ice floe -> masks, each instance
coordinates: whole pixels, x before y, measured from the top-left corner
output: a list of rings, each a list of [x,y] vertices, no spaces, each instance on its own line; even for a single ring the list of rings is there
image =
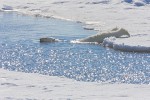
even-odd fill
[[[104,46],[114,48],[112,49],[118,50],[132,52],[150,52],[150,44],[143,44],[143,38],[141,37],[136,37],[124,38],[120,38],[118,39],[114,37],[112,37],[104,39],[103,44]],[[150,38],[150,37],[148,35],[147,40],[148,43]]]
[[[44,38],[40,38],[40,42],[43,43],[47,43],[45,42],[49,43],[58,42],[61,40],[57,39],[56,39],[52,37],[46,37]]]
[[[92,99],[98,100],[96,99],[105,100],[118,100],[116,99],[123,100],[148,100],[150,99],[149,94],[150,85],[145,85],[121,84],[118,83],[114,84],[103,83],[89,82],[80,82],[62,77],[62,78],[54,76],[39,75],[39,74],[32,73],[13,72],[7,71],[3,69],[0,69],[0,100],[47,100],[51,99],[56,100],[65,100],[69,99],[74,100],[94,100]]]

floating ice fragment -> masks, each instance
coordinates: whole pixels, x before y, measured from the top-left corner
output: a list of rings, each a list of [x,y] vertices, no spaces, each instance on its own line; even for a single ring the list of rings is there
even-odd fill
[[[110,47],[116,50],[119,50],[129,52],[150,52],[150,46],[146,45],[142,45],[142,42],[141,44],[139,43],[135,44],[131,42],[129,42],[133,39],[137,39],[135,37],[127,38],[121,39],[123,38],[118,39],[114,37],[109,37],[111,38],[105,38],[102,44],[104,45],[102,46],[109,47]]]
[[[150,47],[143,46],[137,45],[138,46],[133,46],[122,44],[113,44],[113,49],[118,50],[130,52],[150,52]]]
[[[40,40],[41,44],[43,42],[50,42],[48,43],[56,42],[60,41],[60,40],[50,37],[51,38],[45,37],[47,38],[40,38]]]
[[[138,7],[143,6],[146,4],[143,2],[137,1],[139,2],[135,2],[134,5]]]

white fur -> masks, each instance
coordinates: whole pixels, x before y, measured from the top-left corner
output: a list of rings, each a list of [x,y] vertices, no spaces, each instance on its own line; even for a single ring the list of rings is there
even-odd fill
[[[129,37],[130,37],[130,35],[127,30],[126,30],[122,28],[118,29],[120,28],[115,28],[110,31],[105,33],[99,34],[94,35],[83,39],[78,40],[81,42],[95,42],[102,43],[105,38],[109,37],[113,37],[120,38],[120,37],[125,35]]]

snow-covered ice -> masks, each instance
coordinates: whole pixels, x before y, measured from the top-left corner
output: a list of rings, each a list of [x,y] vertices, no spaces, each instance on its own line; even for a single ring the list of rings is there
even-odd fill
[[[104,46],[114,48],[112,49],[125,51],[134,52],[150,52],[150,44],[148,44],[144,43],[146,41],[147,40],[149,42],[150,37],[144,37],[145,40],[144,41],[143,43],[143,41],[143,37],[141,36],[137,36],[136,38],[136,35],[133,39],[133,37],[129,38],[122,38],[118,39],[113,37],[107,38],[104,39],[103,44]],[[132,39],[135,41],[130,41],[130,39]],[[142,44],[143,45],[138,45],[138,44]]]
[[[10,72],[3,69],[0,69],[0,100],[47,100],[51,99],[56,100],[148,100],[150,99],[149,94],[150,86],[148,85],[142,85],[122,84],[111,84],[103,83],[85,82],[80,82],[73,80],[64,78],[64,77],[61,78],[53,76],[47,76],[36,74],[31,74],[19,72]]]

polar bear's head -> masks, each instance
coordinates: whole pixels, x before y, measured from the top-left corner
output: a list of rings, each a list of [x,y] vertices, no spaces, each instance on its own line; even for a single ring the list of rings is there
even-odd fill
[[[113,29],[109,32],[107,33],[110,34],[116,37],[117,38],[121,38],[119,37],[125,36],[130,37],[130,35],[128,31],[122,28],[115,28]]]

